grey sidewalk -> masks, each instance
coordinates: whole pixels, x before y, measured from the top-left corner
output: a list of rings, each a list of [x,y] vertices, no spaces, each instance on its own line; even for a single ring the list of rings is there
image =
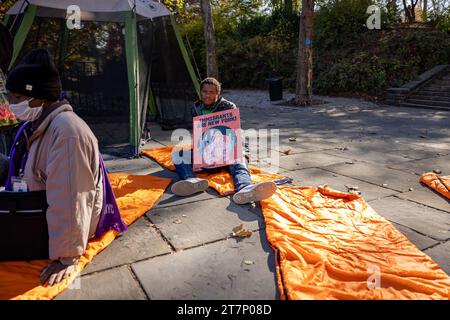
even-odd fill
[[[280,129],[280,147],[271,146],[271,151],[280,155],[280,172],[294,178],[293,185],[312,185],[327,184],[338,190],[347,191],[347,186],[357,186],[363,197],[381,215],[388,219],[418,247],[435,260],[446,272],[450,274],[450,202],[419,183],[419,174],[435,169],[441,170],[443,174],[450,174],[450,112],[378,106],[368,102],[354,99],[318,97],[330,103],[320,106],[300,109],[282,106],[268,101],[268,94],[260,91],[241,91],[226,92],[224,96],[237,103],[241,109],[242,127],[246,129]],[[254,205],[236,206],[229,197],[221,198],[213,190],[187,198],[179,198],[170,193],[170,187],[154,208],[132,225],[130,229],[96,257],[83,272],[80,289],[67,289],[56,299],[276,299],[277,295],[273,253],[266,239],[264,221],[259,207]],[[111,171],[150,174],[177,179],[176,175],[146,158],[131,160],[106,156],[106,163]],[[169,145],[171,132],[160,130],[156,123],[151,126],[152,140],[145,148]],[[254,232],[252,236],[243,240],[230,237],[232,228],[242,223]],[[260,164],[267,164],[269,159],[261,159]]]

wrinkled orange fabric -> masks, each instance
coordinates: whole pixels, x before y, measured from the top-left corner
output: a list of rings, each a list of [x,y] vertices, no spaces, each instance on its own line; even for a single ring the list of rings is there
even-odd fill
[[[450,176],[437,176],[435,173],[431,172],[427,172],[429,173],[425,173],[421,176],[420,181],[425,184],[429,187],[448,199],[450,199]]]
[[[226,196],[234,193],[234,183],[232,177],[229,172],[224,170],[217,173],[204,173],[200,172],[196,174],[199,178],[207,179],[209,186],[217,191],[222,196]],[[155,161],[165,168],[174,171],[175,169],[172,159],[172,153],[175,147],[176,146],[164,146],[149,150],[143,150],[142,153]],[[271,181],[283,178],[285,178],[285,176],[279,174],[269,173],[259,168],[249,166],[249,171],[253,183],[258,183],[266,181]],[[190,149],[190,146],[177,147],[177,148]]]
[[[279,187],[277,192],[270,198],[260,202],[265,220],[267,239],[275,251],[278,283],[281,298],[286,299],[410,299],[450,299],[450,278],[435,262],[413,244],[389,222],[378,214],[358,195],[342,193],[325,187]],[[369,286],[377,284],[375,280],[379,273],[380,287],[369,290]]]
[[[52,299],[63,291],[95,256],[109,245],[119,233],[115,230],[111,230],[99,238],[95,238],[89,241],[85,254],[81,257],[77,266],[77,271],[72,273],[69,278],[51,287],[46,288],[38,285],[39,277],[41,271],[49,262],[49,260],[39,260],[27,262],[0,262],[0,299],[29,300],[45,300]],[[142,176],[126,174],[109,174],[109,178],[124,222],[129,225],[150,210],[171,182],[171,179],[162,178],[150,176]]]

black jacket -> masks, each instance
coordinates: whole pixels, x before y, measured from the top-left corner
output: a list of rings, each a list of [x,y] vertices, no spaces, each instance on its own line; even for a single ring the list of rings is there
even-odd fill
[[[231,109],[235,109],[237,108],[235,104],[221,97],[220,97],[213,107],[212,112],[218,112]],[[196,102],[195,103],[192,109],[192,116],[194,117],[202,115],[202,111],[205,107],[206,108],[202,101],[200,100]]]

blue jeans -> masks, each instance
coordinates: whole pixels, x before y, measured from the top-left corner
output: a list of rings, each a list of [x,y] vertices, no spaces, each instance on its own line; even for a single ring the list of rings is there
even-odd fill
[[[185,180],[189,178],[197,178],[192,168],[192,150],[178,150],[172,153],[172,159],[178,175],[181,180]],[[242,163],[235,164],[225,167],[229,171],[233,178],[235,188],[235,192],[237,192],[243,188],[247,186],[252,184],[246,161]],[[214,169],[204,169],[203,172],[217,172],[224,168],[216,168]]]

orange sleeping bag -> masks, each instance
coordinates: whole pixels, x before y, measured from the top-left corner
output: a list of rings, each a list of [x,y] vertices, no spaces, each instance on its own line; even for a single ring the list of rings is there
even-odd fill
[[[277,192],[270,198],[261,202],[263,214],[265,219],[267,239],[275,251],[278,283],[280,294],[283,299],[435,299],[450,299],[450,278],[435,262],[413,244],[389,222],[378,214],[358,195],[342,193],[326,187],[279,187]]]
[[[226,196],[234,193],[234,183],[232,177],[229,172],[222,170],[221,172],[215,173],[206,173],[198,172],[197,176],[208,180],[209,186],[217,191],[222,196]],[[145,155],[154,160],[162,166],[170,170],[175,171],[172,159],[172,153],[175,146],[164,146],[149,150],[143,150],[141,154]],[[272,181],[285,178],[285,176],[266,172],[259,168],[249,166],[249,170],[253,184],[266,181]],[[177,148],[190,149],[190,147],[179,147]]]
[[[435,173],[431,172],[427,172],[429,173],[425,173],[421,176],[420,181],[425,184],[432,189],[439,193],[443,196],[450,200],[450,176],[437,176]]]
[[[49,262],[48,260],[39,260],[27,262],[0,262],[0,299],[37,300],[52,299],[64,290],[96,255],[108,246],[115,238],[118,234],[116,230],[111,230],[99,238],[95,238],[88,242],[85,254],[81,257],[77,266],[77,270],[67,279],[51,287],[38,286],[39,276],[42,270]],[[110,174],[109,177],[124,222],[129,225],[150,210],[163,193],[171,181],[170,179],[147,176],[142,176],[126,174]]]

